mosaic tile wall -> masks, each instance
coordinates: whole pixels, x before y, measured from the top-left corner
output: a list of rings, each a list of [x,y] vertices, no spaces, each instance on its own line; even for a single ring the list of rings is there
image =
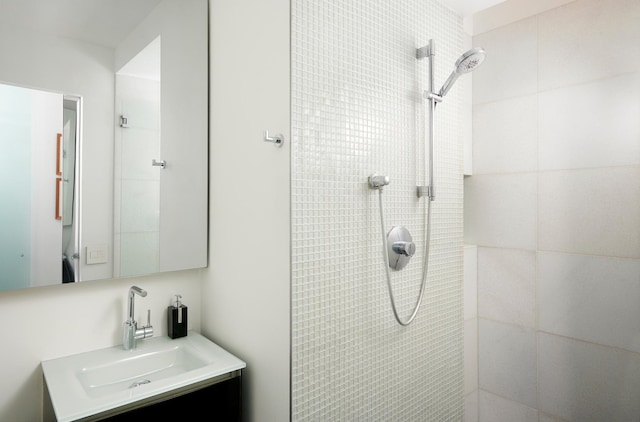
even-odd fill
[[[395,322],[388,298],[383,260],[377,193],[367,188],[367,177],[374,172],[390,176],[391,183],[383,192],[386,231],[398,224],[410,229],[418,251],[406,269],[391,276],[400,314],[407,319],[419,293],[425,244],[424,226],[425,200],[418,200],[414,191],[425,175],[425,106],[421,92],[428,87],[428,62],[415,59],[415,48],[425,46],[431,37],[436,43],[436,86],[442,85],[462,51],[462,19],[433,0],[293,0],[292,5],[292,421],[461,421],[462,413],[463,366],[462,361],[462,286],[463,198],[459,95],[455,86],[437,110],[435,163],[437,201],[433,203],[431,264],[423,304],[415,322],[405,329]]]

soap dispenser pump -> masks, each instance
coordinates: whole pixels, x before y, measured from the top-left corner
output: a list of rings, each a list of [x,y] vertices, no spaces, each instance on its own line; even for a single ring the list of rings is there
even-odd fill
[[[187,307],[181,303],[181,295],[176,295],[175,305],[169,306],[167,314],[168,316],[168,336],[173,339],[187,336]]]

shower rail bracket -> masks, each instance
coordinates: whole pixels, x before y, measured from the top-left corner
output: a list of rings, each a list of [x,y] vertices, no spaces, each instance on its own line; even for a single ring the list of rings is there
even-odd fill
[[[431,57],[435,55],[435,47],[433,41],[434,40],[429,40],[429,42],[426,46],[419,48],[416,49],[416,58],[418,59],[422,59],[426,57]]]
[[[423,94],[423,97],[426,99],[436,101],[434,102],[439,103],[443,101],[443,97],[430,91],[425,90]]]
[[[418,186],[417,189],[417,197],[420,198],[427,196],[431,202],[435,200],[435,191],[433,187],[431,186]]]

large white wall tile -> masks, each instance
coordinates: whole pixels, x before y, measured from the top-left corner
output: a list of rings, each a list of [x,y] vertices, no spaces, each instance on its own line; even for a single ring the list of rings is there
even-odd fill
[[[480,318],[486,318],[531,328],[535,328],[535,313],[536,293],[535,289],[536,267],[536,253],[532,251],[515,250],[488,248],[478,248],[478,310]]]
[[[539,88],[543,90],[605,77],[622,73],[640,70],[640,56],[637,52],[640,41],[640,3],[636,0],[579,0],[539,15]]]
[[[558,417],[539,413],[539,418],[538,422],[567,422],[567,421]]]
[[[479,394],[479,422],[538,422],[538,411],[532,408],[481,390]]]
[[[465,179],[464,215],[465,227],[465,242],[471,244],[508,248],[536,250],[537,195],[537,178],[535,173],[528,174],[490,175],[483,175],[473,176]]]
[[[473,172],[473,141],[472,118],[473,113],[472,88],[472,82],[473,78],[470,74],[468,77],[460,78],[457,82],[459,85],[460,109],[461,116],[460,117],[461,126],[460,130],[463,147],[463,175],[471,175]],[[463,44],[465,52],[473,47],[473,41],[471,36],[467,34],[463,34]]]
[[[487,60],[473,75],[473,136],[474,176],[465,180],[465,241],[481,246],[478,257],[479,386],[499,396],[495,401],[479,398],[480,420],[526,421],[526,414],[513,409],[505,418],[497,402],[506,398],[540,410],[539,422],[640,421],[638,406],[638,314],[633,299],[639,297],[640,217],[640,57],[635,52],[640,44],[640,3],[636,0],[564,0],[531,17],[519,13],[531,6],[523,0],[509,0],[482,15],[473,44],[487,49]],[[537,387],[548,406],[535,401],[536,369],[541,373]],[[612,346],[616,349],[539,332],[535,329]],[[486,23],[495,18],[508,24],[489,31]],[[551,340],[536,349],[535,334]],[[509,256],[500,249],[520,249]],[[537,294],[539,309],[533,308]],[[539,283],[538,291],[528,290]]]
[[[534,16],[474,37],[474,45],[486,49],[487,57],[483,63],[473,74],[473,103],[477,104],[504,99],[521,95],[532,94],[537,91],[537,22]]]
[[[477,258],[478,248],[475,246],[464,246],[464,319],[466,320],[476,318],[478,314],[477,303]]]
[[[464,399],[464,417],[463,422],[478,422],[479,418],[478,411],[478,391],[474,391],[473,393],[467,395]]]
[[[472,15],[472,34],[477,35],[491,30],[535,15],[547,10],[555,8],[575,0],[537,0],[534,2],[530,0],[510,0],[508,1],[503,1],[487,9],[482,10]]]
[[[589,422],[627,422],[640,420],[640,355],[628,352],[548,334],[540,333],[539,338],[539,391],[540,397],[539,410],[558,416],[570,421]]]
[[[539,188],[539,248],[544,250],[624,257],[640,258],[640,180],[640,167],[622,167],[585,170],[540,173]]]
[[[478,389],[478,319],[471,319],[464,322],[464,394],[467,395]]]
[[[479,388],[492,392],[526,405],[535,408],[537,404],[536,391],[537,385],[536,336],[535,331],[497,322],[480,319],[479,324]]]
[[[640,165],[640,85],[640,73],[632,73],[579,85],[565,87],[539,93],[539,166],[540,170],[633,165]],[[476,150],[475,155],[481,154]]]
[[[539,330],[634,351],[640,353],[640,260],[619,259],[580,255],[573,255],[553,253],[540,253],[538,261]]]
[[[537,95],[527,95],[489,103],[475,105],[473,116],[473,168],[474,174],[537,171],[537,154],[538,110]]]

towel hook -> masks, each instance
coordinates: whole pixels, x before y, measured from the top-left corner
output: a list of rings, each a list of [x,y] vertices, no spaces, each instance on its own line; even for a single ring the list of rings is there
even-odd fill
[[[167,165],[165,160],[160,160],[152,159],[152,166],[157,166],[162,168],[162,169],[166,168],[166,164]]]
[[[273,142],[276,146],[281,147],[284,141],[284,138],[282,134],[276,134],[272,136],[269,136],[269,134],[268,130],[264,130],[264,141],[267,142]]]

